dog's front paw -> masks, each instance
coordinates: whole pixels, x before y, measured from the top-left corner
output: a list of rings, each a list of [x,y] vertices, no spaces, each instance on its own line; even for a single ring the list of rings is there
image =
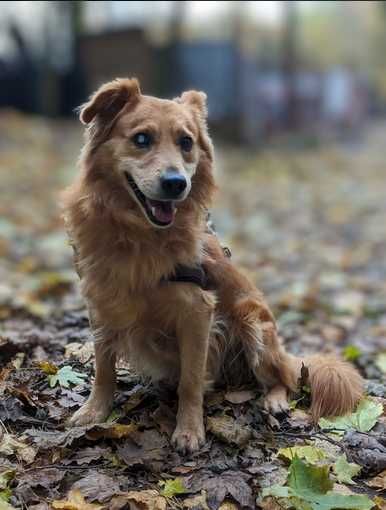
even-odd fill
[[[198,425],[200,426],[193,427],[192,425],[188,426],[177,426],[172,436],[171,440],[173,445],[180,453],[185,454],[192,453],[196,451],[205,444],[205,432],[203,424]]]
[[[71,426],[83,426],[85,425],[104,422],[110,414],[112,407],[112,403],[100,400],[101,399],[91,398],[77,411],[74,414],[69,420],[68,423]]]

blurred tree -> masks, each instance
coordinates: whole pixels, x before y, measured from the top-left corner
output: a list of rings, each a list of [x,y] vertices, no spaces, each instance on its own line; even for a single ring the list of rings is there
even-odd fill
[[[298,47],[297,39],[298,29],[298,6],[296,1],[291,1],[287,0],[282,3],[283,7],[283,71],[286,93],[286,123],[288,129],[296,128],[298,124],[298,103],[296,89],[296,76],[298,65],[298,59],[297,55]]]

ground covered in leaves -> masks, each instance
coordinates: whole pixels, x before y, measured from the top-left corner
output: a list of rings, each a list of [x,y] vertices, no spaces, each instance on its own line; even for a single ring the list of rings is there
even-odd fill
[[[58,192],[72,177],[82,137],[77,124],[28,118],[12,112],[2,112],[0,116],[0,502],[0,510],[15,508],[41,510],[50,508],[76,510],[185,508],[190,509],[276,508],[319,509],[385,509],[386,463],[385,373],[386,369],[386,232],[385,125],[372,126],[362,141],[355,144],[292,150],[280,148],[267,149],[256,155],[236,149],[220,147],[218,178],[221,190],[214,216],[217,228],[235,258],[264,291],[278,319],[285,344],[293,353],[338,352],[356,364],[367,380],[367,395],[353,415],[312,426],[307,411],[307,387],[291,404],[291,413],[278,419],[263,412],[255,388],[230,388],[207,395],[206,403],[207,444],[198,454],[182,458],[168,444],[175,420],[176,398],[167,388],[155,388],[137,378],[127,366],[120,367],[116,406],[107,424],[68,429],[64,421],[87,399],[93,374],[93,353],[86,312],[79,296],[69,248],[58,213]]]

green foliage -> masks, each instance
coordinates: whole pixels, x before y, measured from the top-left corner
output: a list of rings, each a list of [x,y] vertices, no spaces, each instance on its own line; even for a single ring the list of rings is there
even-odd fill
[[[87,375],[73,370],[71,366],[64,366],[58,370],[55,374],[48,375],[47,377],[51,388],[56,386],[59,382],[60,387],[68,388],[70,385],[70,383],[75,385],[83,383],[83,379],[88,377]]]
[[[289,499],[293,507],[297,510],[321,510],[344,509],[369,510],[375,505],[367,496],[361,495],[344,495],[332,491],[333,486],[333,482],[329,477],[329,467],[325,466],[319,467],[308,464],[296,456],[291,463],[289,470],[289,474],[286,486],[280,486],[276,485],[263,490],[262,497],[271,496],[278,498]]]
[[[348,345],[344,348],[343,353],[343,355],[346,360],[354,362],[355,361],[360,357],[362,353],[360,349],[357,347],[353,345]]]
[[[326,454],[322,449],[309,445],[303,446],[295,446],[288,448],[281,448],[278,453],[280,456],[293,461],[296,455],[298,458],[302,458],[311,463],[315,463],[325,458],[326,458]]]
[[[381,403],[377,403],[370,399],[362,399],[354,413],[331,419],[321,418],[319,421],[319,426],[323,429],[331,429],[342,435],[346,430],[353,429],[362,432],[367,432],[372,429],[383,412],[383,407]]]
[[[351,477],[358,475],[361,470],[360,466],[354,463],[348,463],[345,453],[344,455],[340,456],[337,460],[333,466],[333,470],[337,478],[338,482],[343,483],[351,484],[355,484]]]
[[[169,498],[173,497],[177,495],[186,493],[187,491],[181,478],[176,478],[174,479],[170,479],[165,481],[161,481],[160,480],[159,485],[163,487],[161,491],[161,495],[167,498]]]

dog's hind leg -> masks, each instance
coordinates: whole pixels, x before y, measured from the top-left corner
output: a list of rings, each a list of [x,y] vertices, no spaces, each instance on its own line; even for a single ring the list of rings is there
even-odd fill
[[[278,336],[275,323],[271,313],[261,300],[251,295],[236,302],[234,310],[234,319],[233,323],[237,329],[236,332],[249,368],[253,375],[263,387],[266,392],[263,406],[274,415],[288,410],[288,393],[295,390],[299,371],[297,364],[298,360],[287,353],[282,346]]]

